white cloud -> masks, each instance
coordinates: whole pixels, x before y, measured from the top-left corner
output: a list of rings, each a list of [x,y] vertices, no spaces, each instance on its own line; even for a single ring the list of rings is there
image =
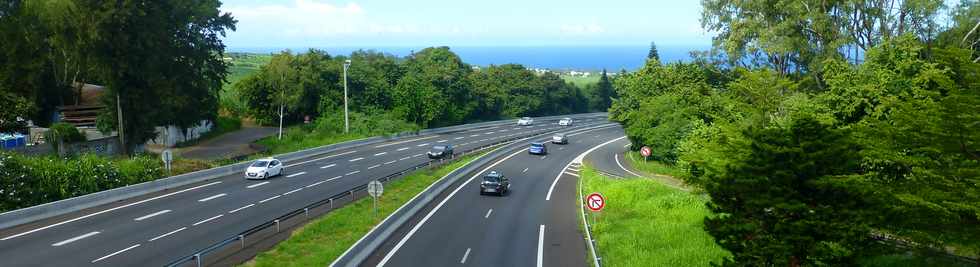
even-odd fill
[[[565,24],[560,26],[560,32],[567,35],[593,35],[598,34],[604,32],[603,27],[593,22],[594,23],[580,24]]]
[[[248,34],[264,34],[266,38],[272,38],[286,36],[326,37],[359,33],[363,31],[362,27],[369,20],[365,11],[356,3],[347,3],[343,5],[333,4],[325,1],[309,0],[297,0],[290,4],[243,6],[230,6],[222,10],[231,13],[239,22],[237,26],[241,30],[247,29]]]

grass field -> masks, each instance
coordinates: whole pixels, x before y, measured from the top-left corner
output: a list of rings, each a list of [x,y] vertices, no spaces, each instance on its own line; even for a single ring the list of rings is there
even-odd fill
[[[588,77],[577,76],[565,75],[561,75],[560,77],[567,82],[569,82],[581,88],[585,88],[586,85],[599,83],[598,82],[600,78],[599,75],[591,75]]]
[[[270,250],[259,254],[256,258],[244,265],[247,266],[327,266],[338,257],[379,222],[427,187],[453,170],[463,166],[483,154],[468,156],[451,164],[429,170],[424,170],[414,173],[385,185],[384,194],[379,202],[379,216],[375,218],[373,212],[373,200],[369,198],[364,198],[333,211],[296,230],[289,239],[280,243]]]
[[[644,160],[643,156],[638,152],[634,151],[629,151],[626,157],[627,157],[632,167],[643,172],[654,174],[671,176],[680,179],[685,174],[683,170],[675,165],[673,165],[653,160]]]
[[[227,77],[227,81],[223,86],[220,96],[220,104],[224,111],[229,112],[235,115],[240,115],[244,109],[244,104],[238,99],[238,95],[234,89],[234,84],[245,77],[257,71],[271,60],[272,55],[266,54],[236,53],[229,53],[227,56],[231,58],[229,70],[229,74]]]
[[[599,192],[607,199],[607,205],[595,221],[593,236],[597,241],[598,254],[603,260],[603,266],[709,266],[711,262],[719,263],[724,257],[730,257],[729,253],[714,243],[713,238],[703,230],[703,218],[710,214],[705,205],[706,200],[697,195],[671,188],[649,179],[614,179],[602,176],[586,165],[580,173],[584,192]]]

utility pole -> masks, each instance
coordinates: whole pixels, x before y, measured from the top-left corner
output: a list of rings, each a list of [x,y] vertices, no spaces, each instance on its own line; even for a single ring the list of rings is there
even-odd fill
[[[280,87],[281,95],[279,103],[280,101],[280,109],[279,113],[280,113],[279,127],[278,140],[282,139],[283,128],[284,106],[285,99],[284,98],[284,90],[283,86],[284,80],[284,75],[285,74],[281,73],[281,78],[279,86]]]
[[[121,99],[120,94],[117,90],[116,94],[117,106],[118,126],[117,128],[120,141],[122,148],[123,155],[128,155],[128,148],[125,139],[124,130],[123,117],[121,105]]]
[[[344,108],[345,134],[349,133],[348,100],[348,93],[347,76],[347,72],[349,67],[352,61],[348,59],[349,60],[345,60],[343,67],[344,75]]]

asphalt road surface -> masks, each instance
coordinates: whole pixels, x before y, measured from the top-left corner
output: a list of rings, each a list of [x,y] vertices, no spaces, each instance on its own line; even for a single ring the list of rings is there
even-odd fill
[[[536,125],[523,127],[512,125],[476,129],[448,134],[419,136],[378,144],[337,151],[299,162],[285,162],[287,175],[266,180],[245,180],[242,175],[231,175],[172,190],[152,194],[7,229],[0,229],[0,266],[160,266],[286,213],[384,176],[430,160],[424,154],[435,144],[454,144],[461,150],[489,143],[502,138],[524,136],[561,129],[554,121],[538,121]],[[606,118],[578,119],[575,128],[604,123]],[[564,159],[565,152],[556,148],[551,160],[537,159],[542,169],[553,162],[555,158]],[[541,185],[533,187],[519,181],[514,194],[518,196],[530,189],[540,190]],[[507,197],[489,201],[509,201],[516,197]],[[533,174],[548,174],[535,167]],[[536,198],[536,205],[548,204]],[[508,211],[502,210],[498,213],[507,216]],[[569,148],[582,146],[574,142]],[[475,189],[467,192],[476,195]]]
[[[580,162],[580,155],[597,145],[623,137],[622,127],[614,126],[569,135],[570,143],[566,145],[548,144],[549,155],[529,155],[525,149],[509,155],[490,165],[457,186],[448,188],[453,191],[445,197],[434,201],[434,207],[418,215],[417,222],[406,226],[399,234],[390,238],[382,248],[375,252],[364,265],[391,266],[588,266],[585,240],[579,229],[579,202],[576,187]],[[503,197],[479,195],[479,185],[484,175],[494,169],[509,177],[512,184],[510,192]]]

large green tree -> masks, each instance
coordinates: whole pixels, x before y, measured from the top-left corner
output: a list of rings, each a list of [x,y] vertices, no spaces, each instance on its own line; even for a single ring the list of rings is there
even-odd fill
[[[725,262],[725,266],[794,266],[817,265],[852,265],[864,246],[868,244],[874,217],[868,211],[876,205],[865,196],[870,192],[861,180],[852,175],[858,168],[859,160],[853,152],[859,148],[851,142],[846,131],[835,129],[812,118],[803,117],[793,120],[789,125],[772,127],[754,126],[748,128],[744,134],[750,142],[747,147],[732,150],[745,155],[745,159],[730,164],[724,173],[709,179],[704,188],[712,198],[709,206],[716,215],[705,220],[706,228],[719,244],[733,254],[733,259]]]

